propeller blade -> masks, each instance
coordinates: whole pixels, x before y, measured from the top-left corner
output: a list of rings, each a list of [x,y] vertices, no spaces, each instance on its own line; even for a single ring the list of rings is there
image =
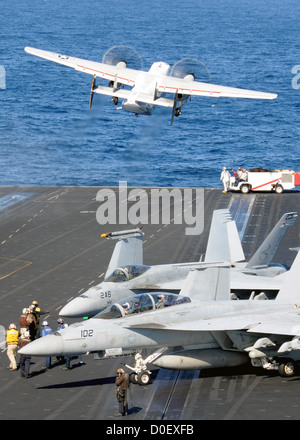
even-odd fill
[[[96,86],[95,81],[96,83],[96,75],[94,75],[93,78],[91,87],[90,98],[89,105],[89,109],[91,109],[92,105],[93,98],[95,86]]]

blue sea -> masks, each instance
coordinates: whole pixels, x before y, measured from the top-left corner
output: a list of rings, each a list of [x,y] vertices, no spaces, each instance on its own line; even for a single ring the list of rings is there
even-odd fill
[[[37,185],[118,186],[120,181],[127,181],[128,186],[221,187],[219,179],[222,166],[233,168],[241,167],[290,168],[300,172],[299,142],[300,128],[300,63],[299,0],[138,0],[71,0],[11,0],[0,2],[0,185]],[[144,70],[148,70],[154,61],[164,61],[171,65],[186,57],[197,59],[214,84],[278,93],[278,98],[274,101],[195,97],[184,105],[182,115],[171,124],[171,110],[156,109],[152,117],[134,115],[115,108],[109,97],[95,96],[92,111],[88,108],[92,76],[34,57],[24,52],[24,47],[28,46],[101,62],[104,52],[116,45],[132,46],[142,59]]]

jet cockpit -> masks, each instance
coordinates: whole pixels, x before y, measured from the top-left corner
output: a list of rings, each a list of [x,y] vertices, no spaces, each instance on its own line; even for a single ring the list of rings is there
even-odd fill
[[[107,282],[121,282],[128,281],[132,279],[137,277],[145,272],[150,269],[150,266],[144,265],[130,265],[128,266],[123,266],[115,269],[104,281]]]
[[[174,306],[180,304],[191,302],[191,300],[189,297],[185,297],[181,295],[165,292],[154,292],[150,293],[146,293],[134,295],[126,298],[119,302],[112,305],[104,310],[93,318],[100,319],[114,319],[119,318],[138,313],[143,313],[148,311],[152,311],[166,307]]]

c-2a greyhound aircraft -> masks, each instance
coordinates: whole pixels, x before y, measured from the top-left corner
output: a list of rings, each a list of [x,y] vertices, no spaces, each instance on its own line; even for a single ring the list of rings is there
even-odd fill
[[[283,285],[274,301],[230,301],[230,267],[218,267],[190,270],[179,295],[171,294],[142,293],[115,304],[89,320],[72,324],[67,328],[36,340],[21,349],[18,353],[33,356],[66,356],[96,353],[101,358],[146,350],[156,350],[148,357],[154,365],[163,368],[181,370],[189,370],[241,365],[251,361],[252,365],[270,370],[278,369],[281,375],[290,376],[294,374],[294,361],[300,359],[300,292],[299,287],[300,253],[298,252],[291,268],[287,273]],[[149,375],[148,371],[140,371],[143,375],[142,383],[147,384]],[[133,306],[131,310],[123,308],[124,301]],[[203,284],[207,285],[207,290],[198,288]]]
[[[297,216],[295,212],[287,213],[282,216],[268,236],[247,263],[242,262],[245,258],[235,222],[232,218],[229,209],[214,210],[211,224],[204,261],[192,263],[166,264],[149,266],[143,264],[143,232],[139,229],[102,234],[105,238],[118,240],[116,244],[103,282],[90,288],[66,304],[60,311],[60,316],[69,317],[90,317],[98,313],[111,304],[131,295],[145,291],[167,291],[171,293],[179,293],[191,268],[196,266],[204,268],[214,263],[231,262],[231,278],[230,287],[232,293],[243,292],[246,297],[255,291],[255,299],[266,299],[266,295],[271,291],[278,291],[282,284],[286,268],[279,264],[271,264],[279,244],[287,229],[295,223]]]
[[[93,75],[90,99],[90,109],[94,93],[111,96],[113,101],[117,106],[119,98],[123,99],[122,109],[135,114],[151,115],[155,106],[168,107],[173,109],[171,123],[173,123],[174,116],[180,116],[183,103],[193,96],[216,97],[245,98],[274,100],[278,94],[221,86],[195,81],[195,72],[188,70],[180,73],[181,77],[172,76],[170,65],[161,61],[153,63],[149,71],[136,70],[127,67],[127,61],[121,56],[112,60],[113,64],[95,62],[25,46],[25,52],[74,69],[78,71]],[[96,86],[96,78],[104,79],[109,81],[109,86]],[[171,99],[165,96],[169,94],[175,97]]]

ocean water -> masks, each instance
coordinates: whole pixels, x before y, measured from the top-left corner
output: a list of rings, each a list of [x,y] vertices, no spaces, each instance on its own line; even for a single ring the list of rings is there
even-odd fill
[[[0,185],[49,185],[118,186],[120,181],[127,181],[127,186],[220,187],[219,179],[222,166],[233,168],[242,167],[289,168],[300,171],[299,143],[300,125],[300,81],[296,75],[300,68],[299,0],[168,0],[137,1],[131,0],[71,0],[11,0],[0,5]],[[92,77],[24,53],[25,45],[101,62],[105,52],[114,45],[132,46],[143,59],[144,70],[148,70],[153,62],[161,60],[173,65],[181,59],[189,57],[199,60],[209,73],[211,83],[277,93],[279,97],[274,101],[232,99],[194,98],[183,107],[182,115],[170,125],[171,111],[157,109],[151,117],[138,117],[115,108],[109,97],[95,96],[92,110],[88,109],[90,90]]]

